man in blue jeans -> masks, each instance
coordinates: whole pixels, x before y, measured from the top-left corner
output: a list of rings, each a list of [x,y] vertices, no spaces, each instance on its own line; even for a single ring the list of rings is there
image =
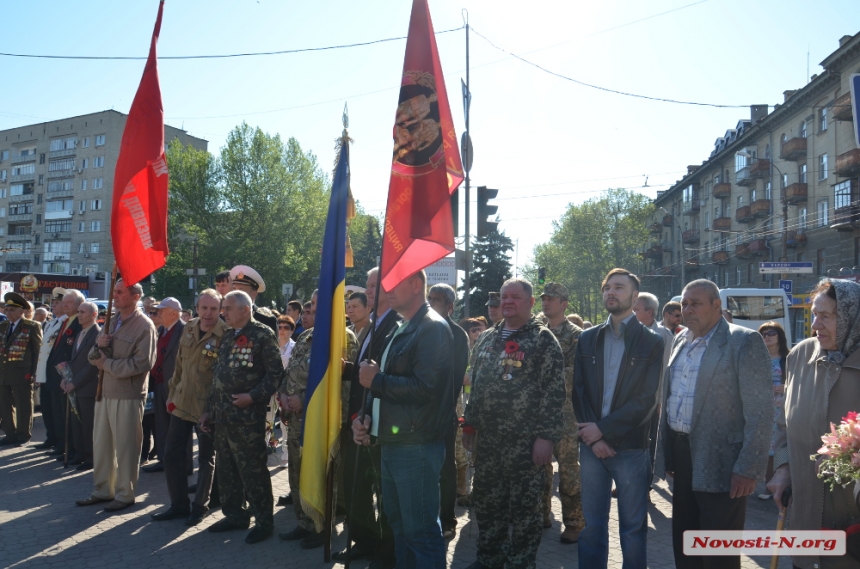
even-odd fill
[[[404,319],[393,333],[380,362],[366,361],[360,364],[359,381],[374,397],[372,408],[363,422],[357,417],[352,424],[355,444],[369,445],[375,435],[381,449],[383,507],[394,535],[397,567],[401,569],[443,569],[446,565],[446,547],[440,523],[440,475],[445,455],[445,439],[456,426],[454,381],[451,356],[453,337],[447,322],[426,304],[426,275],[421,270],[407,278],[387,293],[390,307]]]
[[[594,569],[606,568],[608,559],[608,524],[613,480],[617,488],[620,538],[624,569],[645,569],[647,560],[647,510],[651,471],[649,452],[650,418],[657,408],[659,386],[663,363],[664,339],[636,320],[633,310],[639,291],[639,279],[629,271],[616,268],[609,272],[601,285],[604,305],[610,316],[604,324],[584,331],[577,346],[574,367],[573,405],[579,424],[581,485],[589,490],[581,495],[586,527],[580,535],[578,549],[579,566]]]

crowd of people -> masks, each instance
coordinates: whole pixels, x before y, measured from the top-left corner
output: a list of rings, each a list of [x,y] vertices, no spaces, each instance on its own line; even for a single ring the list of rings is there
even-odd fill
[[[568,312],[569,292],[561,283],[547,283],[537,296],[527,279],[511,278],[488,296],[487,316],[454,321],[455,291],[445,284],[428,285],[422,270],[378,295],[378,269],[368,272],[365,290],[345,298],[347,343],[343,356],[342,427],[334,500],[347,515],[350,545],[332,556],[337,561],[368,559],[372,568],[445,568],[447,542],[457,534],[455,504],[471,507],[478,526],[477,559],[469,569],[532,568],[544,530],[552,526],[553,458],[557,461],[563,526],[560,542],[576,545],[580,568],[608,566],[610,505],[616,497],[624,569],[646,568],[649,491],[657,476],[672,479],[672,538],[676,568],[739,568],[739,556],[685,556],[682,546],[685,530],[743,530],[747,501],[759,482],[768,482],[762,497],[784,507],[785,488],[792,487],[791,529],[844,529],[860,517],[854,488],[826,489],[811,460],[828,425],[860,407],[860,284],[825,278],[812,293],[813,337],[788,350],[785,331],[774,321],[755,330],[730,323],[714,283],[701,278],[685,285],[680,302],[659,303],[630,271],[614,268],[600,284],[607,321],[594,325]],[[51,306],[36,309],[18,293],[6,293],[0,345],[0,445],[25,445],[31,442],[36,388],[47,439],[35,447],[93,474],[93,492],[75,503],[117,512],[135,504],[140,473],[164,472],[171,504],[151,517],[157,522],[178,519],[195,526],[219,505],[223,516],[209,532],[251,529],[244,540],[253,545],[274,535],[274,499],[267,461],[272,413],[277,414],[287,445],[290,494],[276,501],[294,508],[297,526],[278,536],[308,549],[323,545],[320,523],[303,509],[299,487],[302,429],[317,300],[289,302],[282,315],[255,305],[266,283],[252,267],[238,266],[215,277],[215,288],[200,292],[193,313],[174,298],[145,298],[140,284],[115,283],[110,324],[100,327],[98,307],[76,290],[54,289]],[[795,556],[795,567],[860,567],[855,557]],[[191,486],[193,435],[198,443],[198,480]]]

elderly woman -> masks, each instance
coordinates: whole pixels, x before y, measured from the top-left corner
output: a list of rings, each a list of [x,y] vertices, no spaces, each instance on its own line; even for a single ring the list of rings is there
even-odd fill
[[[836,486],[832,493],[817,475],[817,463],[809,459],[822,445],[821,436],[830,430],[830,422],[838,424],[848,412],[860,410],[860,335],[860,284],[844,280],[823,279],[811,293],[814,336],[800,343],[789,353],[786,364],[785,403],[777,417],[778,431],[774,445],[774,475],[767,486],[780,508],[783,490],[790,485],[793,492],[790,507],[790,530],[844,529],[860,517],[860,511],[851,488]],[[839,556],[793,556],[794,566],[802,569],[833,568],[860,568],[860,561],[849,555]]]

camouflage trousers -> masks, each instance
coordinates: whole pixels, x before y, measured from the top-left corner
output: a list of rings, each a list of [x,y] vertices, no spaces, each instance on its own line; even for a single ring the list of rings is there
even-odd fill
[[[477,461],[473,486],[473,496],[474,510],[479,529],[477,543],[477,561],[490,568],[533,569],[536,565],[536,557],[542,533],[542,496],[544,491],[546,472],[544,466],[536,466],[532,461],[532,441],[528,439],[501,439],[483,432],[476,438],[477,452],[481,459]]]
[[[565,527],[575,530],[582,530],[585,526],[581,500],[581,483],[579,461],[579,442],[576,434],[578,430],[573,412],[565,412],[565,431],[562,439],[553,445],[554,455],[558,463],[559,481],[559,495],[562,507],[562,517]],[[543,499],[543,510],[545,519],[550,517],[553,488],[553,464],[546,465],[547,476]]]
[[[293,501],[294,510],[298,526],[309,531],[314,531],[314,524],[311,518],[302,509],[299,490],[301,467],[301,435],[304,413],[289,413],[288,418],[289,423],[287,439],[288,459],[288,478]]]
[[[216,469],[223,514],[237,523],[247,523],[253,514],[257,525],[273,529],[273,509],[274,505],[270,474],[267,465],[266,428],[263,421],[251,424],[229,424],[217,423],[214,427],[214,439],[217,458]],[[244,507],[246,498],[250,509]]]

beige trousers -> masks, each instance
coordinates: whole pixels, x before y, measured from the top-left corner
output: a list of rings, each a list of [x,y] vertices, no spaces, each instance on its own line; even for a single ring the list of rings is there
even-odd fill
[[[133,400],[103,399],[95,403],[95,412],[93,436],[94,486],[92,496],[103,499],[113,499],[126,503],[133,503],[135,499],[135,488],[138,482],[143,435],[142,423],[145,401],[141,399]]]

